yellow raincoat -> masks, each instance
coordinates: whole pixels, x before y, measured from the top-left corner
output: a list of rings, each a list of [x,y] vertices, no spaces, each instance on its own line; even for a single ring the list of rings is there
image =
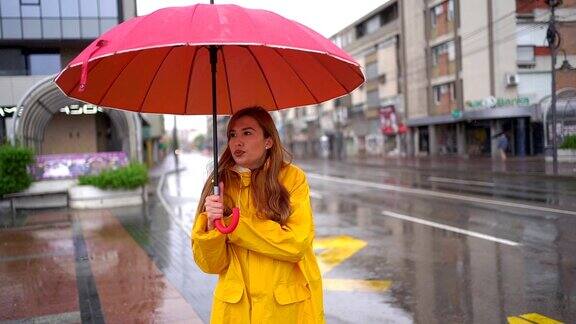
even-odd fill
[[[219,274],[219,280],[215,289],[210,323],[291,323],[324,323],[322,288],[321,277],[312,246],[314,231],[308,184],[304,172],[291,164],[282,169],[279,176],[280,182],[290,193],[291,213],[285,226],[273,221],[258,218],[252,199],[250,184],[250,171],[241,171],[236,168],[241,178],[241,188],[225,187],[226,194],[235,199],[234,204],[240,208],[240,220],[238,226],[232,234],[224,235],[216,230],[206,231],[207,216],[205,212],[197,215],[192,235],[194,260],[205,273]]]

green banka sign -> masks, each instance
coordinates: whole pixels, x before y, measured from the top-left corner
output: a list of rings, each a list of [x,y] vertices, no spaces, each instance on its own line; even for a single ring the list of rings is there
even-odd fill
[[[530,106],[530,101],[528,97],[506,98],[498,98],[491,96],[481,100],[470,100],[465,102],[466,106],[470,108],[496,108],[514,106]]]
[[[462,117],[462,110],[456,109],[454,110],[452,110],[451,114],[453,118],[457,119]]]

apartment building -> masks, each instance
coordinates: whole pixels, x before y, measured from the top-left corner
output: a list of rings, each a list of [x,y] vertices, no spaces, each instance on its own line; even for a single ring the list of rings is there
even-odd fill
[[[404,0],[402,4],[402,34],[405,46],[406,73],[403,75],[407,123],[409,130],[408,151],[418,155],[456,154],[461,156],[480,155],[497,155],[495,135],[505,131],[510,135],[511,154],[520,156],[540,154],[544,151],[543,103],[551,94],[551,58],[546,41],[546,34],[549,9],[545,1],[483,0]],[[561,51],[566,53],[567,62],[574,61],[574,43],[576,39],[574,1],[564,1],[563,6],[558,9],[558,29],[562,38]],[[559,73],[557,89],[574,88],[574,70],[564,70]]]
[[[344,156],[398,154],[401,148],[401,135],[405,130],[402,124],[404,109],[401,91],[401,55],[399,5],[399,1],[387,1],[382,5],[359,19],[334,35],[331,39],[359,62],[363,68],[367,81],[364,85],[346,96],[320,104],[281,112],[279,118],[284,142],[297,157],[327,157],[340,158]]]
[[[386,2],[334,35],[332,40],[356,59],[362,66],[367,80],[365,84],[346,96],[317,105],[281,111],[275,116],[284,143],[296,157],[318,157],[341,158],[347,156],[375,156],[407,154],[424,155],[497,156],[496,136],[505,132],[509,138],[511,156],[541,155],[550,149],[550,134],[551,55],[545,40],[550,10],[544,0],[405,0]],[[558,52],[557,76],[558,110],[561,126],[558,137],[576,131],[576,104],[576,0],[565,0],[557,10],[558,30],[562,40]]]
[[[66,97],[52,81],[55,75],[88,44],[110,28],[136,15],[136,0],[0,0],[0,141],[9,141],[31,147],[39,155],[68,154],[108,152],[122,152],[130,159],[153,163],[158,156],[157,143],[163,131],[163,120],[161,116],[139,114],[93,106]]]

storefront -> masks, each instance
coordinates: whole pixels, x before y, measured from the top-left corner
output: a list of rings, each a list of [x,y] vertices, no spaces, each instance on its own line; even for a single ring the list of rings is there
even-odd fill
[[[523,106],[506,106],[514,102],[499,101],[495,98],[488,103],[490,107],[478,106],[469,106],[467,110],[456,114],[439,116],[425,117],[409,119],[407,123],[413,133],[414,147],[417,155],[436,155],[457,154],[461,156],[497,156],[496,137],[505,131],[509,139],[509,154],[513,156],[521,156],[542,154],[542,119],[536,105]]]
[[[451,155],[457,153],[457,128],[456,124],[443,124],[437,126],[437,140],[438,150],[439,154],[444,155]]]
[[[490,125],[490,121],[486,120],[482,120],[478,121],[473,121],[466,124],[466,139],[467,147],[466,152],[468,156],[490,155],[491,151]]]
[[[9,108],[13,112],[11,116],[6,116],[7,135],[12,143],[16,143],[33,149],[37,158],[36,173],[37,179],[47,179],[73,177],[112,166],[122,165],[130,161],[142,161],[142,123],[138,114],[117,110],[107,109],[68,98],[55,86],[51,77],[40,82],[28,91],[16,107]]]

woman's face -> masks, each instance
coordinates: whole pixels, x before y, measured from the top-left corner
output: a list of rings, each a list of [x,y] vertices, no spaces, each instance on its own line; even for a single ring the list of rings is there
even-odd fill
[[[239,166],[251,169],[257,169],[264,161],[267,149],[271,148],[273,144],[272,138],[265,138],[263,130],[255,119],[250,116],[243,116],[238,119],[231,125],[228,136],[228,146],[232,154],[234,160]]]

